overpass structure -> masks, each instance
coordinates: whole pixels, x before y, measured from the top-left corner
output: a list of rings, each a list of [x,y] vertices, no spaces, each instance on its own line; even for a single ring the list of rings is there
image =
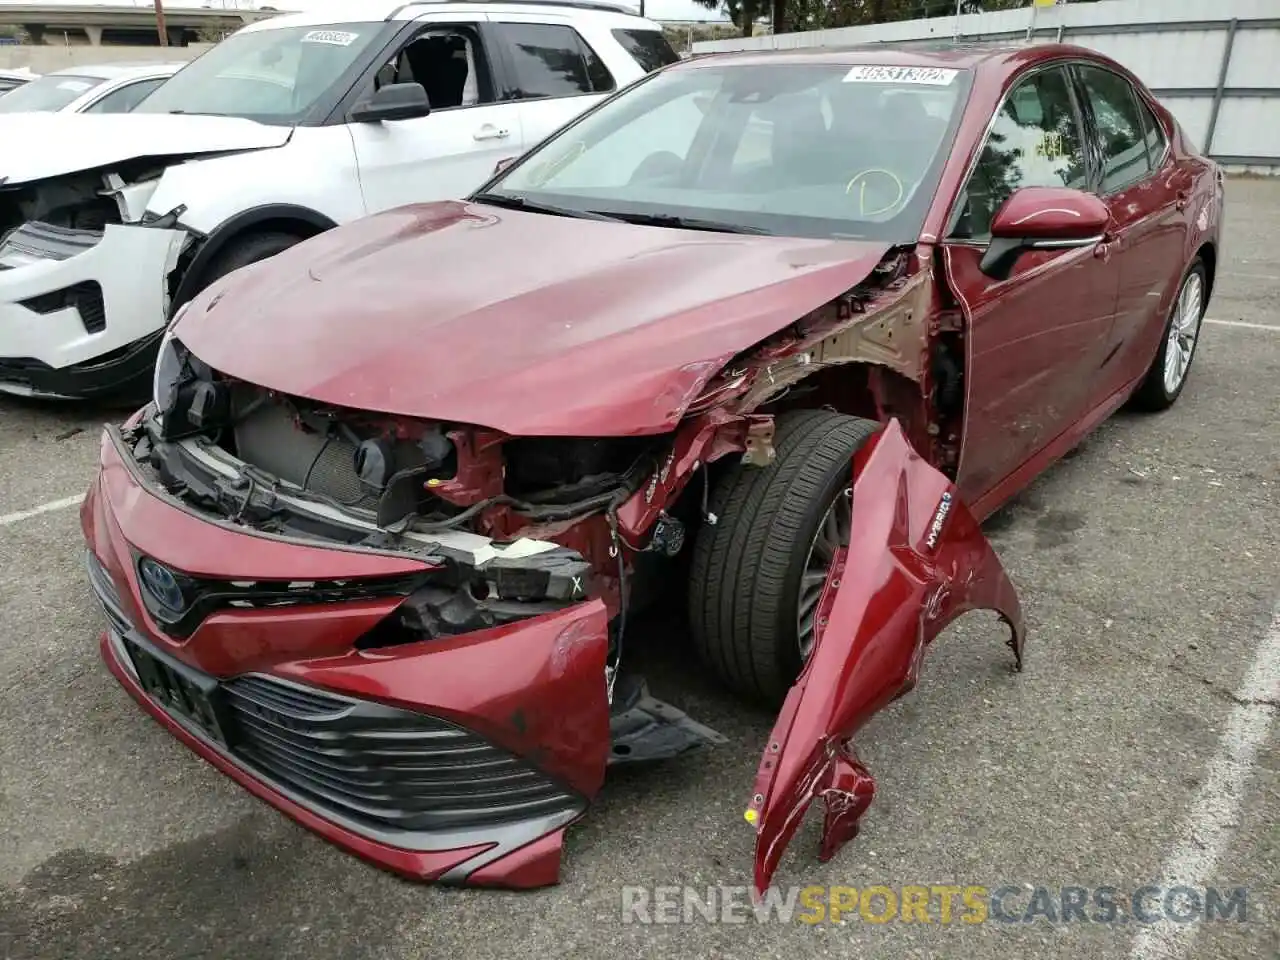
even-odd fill
[[[103,45],[160,46],[153,3],[148,1],[135,5],[64,4],[60,3],[0,3],[0,27],[14,27],[23,31],[31,44],[64,46]],[[169,46],[183,46],[202,40],[216,40],[253,21],[276,15],[275,9],[250,9],[215,6],[171,6],[166,3],[163,9]]]

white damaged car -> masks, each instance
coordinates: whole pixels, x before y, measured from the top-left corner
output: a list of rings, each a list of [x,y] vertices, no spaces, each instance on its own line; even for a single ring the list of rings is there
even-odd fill
[[[0,392],[53,397],[146,397],[161,329],[182,304],[224,274],[273,255],[337,224],[405,203],[462,197],[485,181],[502,162],[513,158],[610,93],[677,58],[656,24],[610,4],[575,0],[556,2],[433,2],[407,5],[380,0],[360,5],[361,21],[332,23],[332,10],[277,17],[247,26],[179,71],[129,114],[14,114],[0,119]]]

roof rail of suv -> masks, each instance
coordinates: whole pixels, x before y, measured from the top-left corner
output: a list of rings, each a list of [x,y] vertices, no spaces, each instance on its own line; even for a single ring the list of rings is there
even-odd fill
[[[392,18],[402,10],[408,7],[441,3],[506,4],[520,6],[554,6],[593,10],[639,16],[636,8],[623,3],[606,2],[608,0],[413,0],[394,11],[387,19]]]

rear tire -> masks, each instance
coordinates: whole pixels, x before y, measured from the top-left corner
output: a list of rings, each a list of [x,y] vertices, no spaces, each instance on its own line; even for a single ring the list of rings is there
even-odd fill
[[[802,666],[800,615],[801,581],[820,527],[836,500],[850,488],[853,455],[879,427],[874,421],[818,410],[782,414],[775,422],[775,462],[766,469],[736,464],[717,482],[708,507],[719,519],[717,525],[703,525],[697,536],[691,562],[689,605],[692,640],[700,658],[731,689],[749,699],[771,705],[782,702]]]
[[[1185,386],[1200,338],[1208,291],[1207,272],[1203,259],[1197,258],[1191,265],[1183,279],[1163,331],[1160,343],[1144,380],[1133,396],[1131,405],[1138,409],[1156,412],[1171,408]]]

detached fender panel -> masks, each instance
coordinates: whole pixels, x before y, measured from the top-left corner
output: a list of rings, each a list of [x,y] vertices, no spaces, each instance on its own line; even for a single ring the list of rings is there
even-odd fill
[[[1009,644],[1021,669],[1024,629],[1018,598],[995,553],[949,479],[928,464],[911,447],[895,419],[855,455],[851,542],[845,557],[836,557],[819,604],[819,622],[826,618],[813,655],[786,700],[766,747],[746,817],[757,829],[754,876],[757,893],[763,894],[812,800],[821,797],[826,807],[819,859],[828,860],[858,832],[858,822],[874,796],[874,781],[857,759],[849,740],[876,712],[915,686],[924,649],[948,623],[971,609],[994,609],[1011,628]]]

